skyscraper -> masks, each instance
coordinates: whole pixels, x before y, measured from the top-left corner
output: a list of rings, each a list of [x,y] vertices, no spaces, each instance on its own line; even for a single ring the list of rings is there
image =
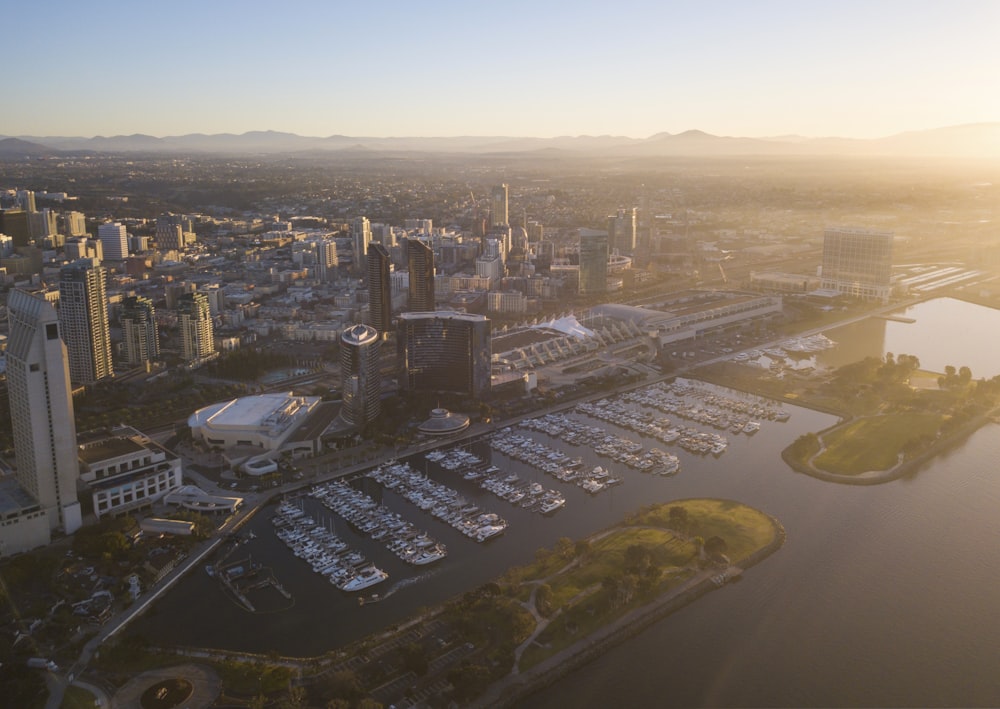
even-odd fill
[[[586,231],[581,233],[579,254],[580,272],[579,290],[581,294],[605,293],[607,288],[608,236],[604,232],[596,231]]]
[[[206,358],[215,352],[213,337],[214,332],[208,299],[204,294],[196,292],[180,295],[178,302],[178,320],[181,336],[181,358],[189,363]]]
[[[0,232],[9,236],[14,240],[14,246],[28,246],[31,242],[31,238],[28,214],[25,210],[19,209],[2,209],[0,212]]]
[[[116,222],[102,223],[98,228],[98,238],[102,245],[103,258],[109,260],[123,260],[127,257],[128,253],[127,231],[123,224]]]
[[[130,366],[141,366],[148,362],[159,359],[159,345],[158,332],[153,303],[150,299],[140,296],[129,296],[123,300],[120,320],[123,334],[123,361]]]
[[[86,228],[86,219],[83,213],[75,211],[71,211],[63,214],[64,235],[72,237],[87,235]]]
[[[354,269],[359,273],[365,273],[365,259],[368,247],[371,241],[371,229],[369,220],[365,217],[357,217],[350,222],[350,233],[352,241],[352,253],[354,265]]]
[[[637,211],[635,207],[630,209],[619,209],[616,215],[609,215],[608,220],[608,241],[609,249],[617,249],[622,254],[633,254],[637,241]]]
[[[374,327],[359,324],[349,328],[342,334],[340,351],[343,400],[340,416],[348,423],[360,427],[375,420],[380,412],[381,379],[380,370],[380,349],[381,337]]]
[[[378,243],[371,243],[368,248],[367,257],[367,280],[369,299],[369,308],[370,324],[377,332],[380,337],[384,337],[391,327],[391,306],[390,255],[386,247]]]
[[[76,492],[78,470],[76,433],[66,347],[61,338],[59,319],[53,306],[42,297],[19,290],[12,290],[7,301],[10,330],[7,348],[7,382],[17,467],[17,480],[47,515],[50,530],[60,527],[67,533],[72,533],[81,526],[81,513]]]
[[[824,234],[821,287],[866,300],[876,300],[888,302],[891,291],[891,274],[894,232],[868,230],[857,228],[827,228]]]
[[[481,315],[449,311],[400,313],[397,323],[397,358],[400,387],[407,391],[448,391],[479,397],[489,393],[491,380],[491,354],[490,321]]]
[[[315,243],[315,256],[317,267],[317,278],[323,282],[329,282],[334,280],[335,272],[338,265],[338,259],[335,240],[327,239],[323,239]]]
[[[79,384],[91,384],[113,376],[113,372],[104,269],[93,260],[81,258],[61,269],[59,289],[59,318],[62,336],[68,349],[70,375],[73,382]]]
[[[508,188],[508,184],[502,184],[494,187],[491,191],[491,227],[501,226],[505,226],[509,225]]]
[[[409,273],[409,296],[408,307],[411,312],[426,312],[435,310],[435,277],[433,251],[430,245],[415,239],[407,239],[407,257]]]

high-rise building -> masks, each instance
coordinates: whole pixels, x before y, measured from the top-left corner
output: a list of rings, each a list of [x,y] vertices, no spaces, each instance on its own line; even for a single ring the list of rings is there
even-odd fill
[[[35,193],[30,190],[19,190],[16,195],[18,205],[27,212],[31,213],[37,211],[36,204]]]
[[[204,359],[211,355],[215,352],[213,337],[214,332],[208,299],[204,294],[196,292],[190,292],[182,294],[178,299],[178,323],[181,335],[181,357],[184,361],[191,362]]]
[[[18,481],[48,517],[49,530],[61,527],[67,533],[72,533],[82,525],[76,485],[78,470],[76,432],[66,346],[60,336],[60,319],[52,305],[41,296],[13,289],[7,301],[10,330],[7,347],[7,379]]]
[[[124,362],[131,366],[141,366],[149,362],[159,359],[159,345],[158,332],[153,303],[150,299],[142,296],[130,296],[123,299],[120,319],[123,338],[123,348],[122,353]]]
[[[350,222],[350,231],[354,269],[359,273],[365,273],[365,259],[368,247],[371,241],[371,228],[369,220],[365,217],[357,217]]]
[[[157,247],[160,251],[177,250],[182,250],[189,244],[195,241],[193,221],[190,217],[168,213],[158,217],[156,224],[156,239]]]
[[[336,242],[331,239],[325,239],[315,242],[315,256],[317,268],[317,278],[323,282],[329,282],[334,280],[336,269],[338,265],[338,259],[336,246]]]
[[[48,207],[40,211],[28,211],[29,228],[32,238],[36,243],[46,238],[58,234],[58,220],[56,212]]]
[[[127,230],[123,224],[116,222],[101,224],[98,228],[98,238],[102,245],[103,255],[104,259],[111,260],[124,260],[128,254]]]
[[[65,255],[68,260],[75,261],[83,258],[90,259],[96,264],[100,264],[104,256],[104,245],[96,239],[88,239],[84,237],[74,237],[66,240],[65,249]]]
[[[876,300],[887,303],[891,293],[891,274],[894,232],[868,230],[857,228],[827,228],[824,233],[821,287],[866,300]]]
[[[70,375],[73,382],[79,384],[91,384],[113,376],[114,372],[112,362],[105,279],[105,270],[93,259],[81,258],[61,269],[59,288],[59,317],[62,335],[68,350]]]
[[[491,191],[491,210],[490,223],[491,227],[502,226],[509,225],[508,184],[502,184],[494,187]]]
[[[86,220],[85,216],[82,212],[70,211],[62,214],[63,226],[63,232],[67,237],[87,236],[86,225]]]
[[[381,379],[380,370],[380,349],[381,337],[374,327],[359,324],[346,329],[342,334],[340,350],[343,403],[340,416],[348,423],[360,427],[375,420],[380,412]]]
[[[606,233],[599,231],[583,231],[580,235],[579,264],[579,293],[584,294],[604,293],[607,289],[608,237]]]
[[[371,326],[376,330],[380,337],[384,337],[389,331],[391,324],[391,308],[392,304],[390,267],[391,261],[388,249],[380,243],[371,243],[368,248],[367,257],[367,282],[369,298],[369,316]]]
[[[490,320],[481,315],[448,311],[403,313],[399,315],[397,321],[397,358],[400,387],[406,391],[448,391],[480,397],[490,392],[491,362]]]
[[[609,249],[617,249],[622,254],[632,254],[636,248],[637,240],[637,208],[619,209],[617,214],[608,216],[608,241]]]
[[[408,306],[410,311],[417,312],[426,312],[435,310],[435,276],[433,251],[430,245],[415,239],[407,239],[407,258],[409,273],[409,295]]]
[[[25,210],[19,209],[2,209],[0,212],[0,232],[9,236],[14,240],[15,247],[20,246],[28,246],[31,242],[31,237],[28,214]]]

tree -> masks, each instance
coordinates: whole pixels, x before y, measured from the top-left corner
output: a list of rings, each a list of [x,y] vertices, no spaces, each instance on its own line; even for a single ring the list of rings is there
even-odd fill
[[[327,699],[342,699],[350,703],[358,701],[364,694],[364,688],[356,673],[350,670],[343,670],[323,678],[317,685],[320,696]]]
[[[306,706],[306,692],[304,688],[300,686],[290,684],[288,690],[288,695],[280,701],[279,705],[280,709],[304,709]]]
[[[481,694],[489,684],[490,676],[488,668],[479,664],[463,663],[462,665],[449,671],[447,676],[448,680],[454,687],[454,698],[460,702],[465,702]]]
[[[557,542],[556,547],[556,551],[559,556],[563,558],[570,558],[573,554],[575,546],[572,540],[567,537],[561,537]]]
[[[633,544],[626,549],[624,557],[625,564],[627,569],[636,573],[641,574],[652,564],[652,556],[650,550],[645,546],[638,544]]]
[[[544,616],[548,616],[552,610],[551,608],[552,588],[547,584],[540,584],[535,591],[535,605],[538,611]]]
[[[689,522],[689,515],[687,509],[683,507],[674,505],[670,507],[668,511],[668,516],[670,528],[683,533],[687,530]]]
[[[426,675],[429,669],[429,662],[427,658],[426,653],[420,645],[415,643],[410,643],[401,648],[403,664],[406,669],[413,672],[418,676],[422,676]]]
[[[718,536],[712,536],[707,539],[704,544],[705,553],[711,556],[724,554],[728,547],[724,539]]]
[[[588,556],[592,551],[592,546],[589,540],[581,539],[575,543],[575,556],[579,558]]]

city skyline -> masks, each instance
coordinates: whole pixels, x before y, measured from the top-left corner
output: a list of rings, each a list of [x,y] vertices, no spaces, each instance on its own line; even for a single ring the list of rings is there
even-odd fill
[[[175,3],[145,7],[110,0],[84,6],[62,6],[46,17],[45,29],[53,36],[80,40],[49,43],[45,52],[36,52],[34,32],[11,33],[0,52],[8,64],[28,64],[33,78],[8,85],[0,134],[14,136],[174,135],[272,130],[306,135],[411,136],[500,135],[520,136],[619,135],[637,138],[696,129],[719,135],[754,136],[796,135],[864,138],[1000,119],[1000,96],[990,90],[990,70],[1000,62],[1000,45],[994,41],[1000,6],[987,3],[796,4],[788,2],[695,4],[630,2],[566,6],[512,2],[497,8],[447,2],[428,7],[386,2],[363,6],[293,2],[277,14],[261,5]]]

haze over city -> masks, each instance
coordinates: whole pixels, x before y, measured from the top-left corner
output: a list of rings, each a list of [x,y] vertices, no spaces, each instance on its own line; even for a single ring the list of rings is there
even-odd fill
[[[105,1],[54,4],[42,30],[6,32],[0,55],[6,65],[24,68],[6,87],[0,136],[172,135],[275,130],[310,136],[617,135],[639,138],[696,129],[719,135],[880,137],[900,132],[996,120],[1000,114],[1000,94],[989,90],[1000,62],[1000,4],[986,2],[690,3],[674,2],[566,3],[508,2],[499,6],[464,2],[285,3],[181,2],[150,4]]]
[[[1000,2],[645,2],[243,2],[54,2],[36,12],[5,12],[0,57],[7,67],[0,126],[0,705],[29,709],[92,707],[301,709],[775,706],[999,706],[996,519],[1000,501],[1000,129]]]

